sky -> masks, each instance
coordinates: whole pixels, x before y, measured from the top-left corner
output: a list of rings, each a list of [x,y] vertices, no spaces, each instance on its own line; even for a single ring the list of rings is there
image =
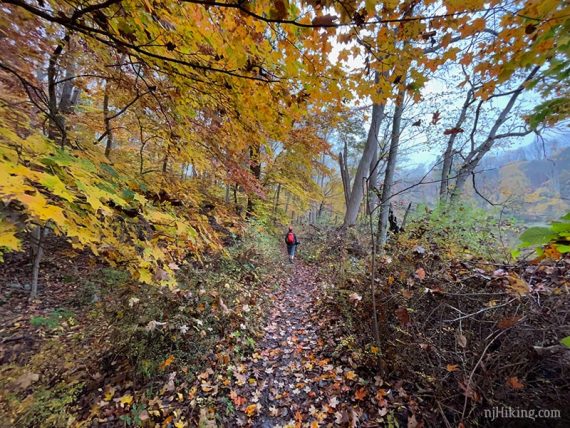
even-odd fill
[[[457,85],[463,80],[456,69],[456,78],[447,76],[453,76],[453,71],[448,72],[446,79],[436,78],[428,81],[422,91],[426,101],[421,103],[428,113],[424,115],[423,123],[429,122],[430,103],[434,102],[433,111],[441,110],[437,102],[443,102],[442,123],[446,121],[451,125],[459,114],[464,101],[464,91],[458,90]],[[405,162],[405,167],[414,168],[420,165],[432,165],[441,154],[446,140],[445,137],[432,134],[428,132],[415,136],[412,141],[402,144],[400,162]],[[494,153],[530,144],[538,138],[535,134],[530,134],[524,137],[515,138],[510,141],[502,141],[493,148]],[[528,111],[540,102],[540,97],[536,92],[523,93],[519,99],[522,111]],[[329,57],[331,61],[336,62],[340,50],[348,47],[334,43]],[[363,58],[349,57],[348,68],[360,68],[364,67]],[[494,108],[501,109],[508,102],[508,97],[503,97],[494,102]],[[547,132],[544,135],[546,142],[553,139],[560,138],[560,132]],[[458,96],[442,96],[451,92],[456,92]],[[366,133],[370,124],[366,123]],[[405,130],[401,138],[405,140],[404,136]]]

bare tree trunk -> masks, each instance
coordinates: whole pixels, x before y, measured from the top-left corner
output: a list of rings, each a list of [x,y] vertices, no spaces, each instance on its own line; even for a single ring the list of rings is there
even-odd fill
[[[388,222],[391,195],[397,159],[399,145],[402,115],[404,110],[405,86],[402,84],[398,93],[395,106],[392,127],[390,147],[386,167],[385,175],[382,190],[380,205],[380,209],[378,235],[379,246],[382,252],[387,240]]]
[[[412,202],[410,202],[405,212],[401,225],[400,229],[403,230],[405,229],[406,224],[409,212],[410,212],[412,206]]]
[[[275,201],[274,203],[273,214],[275,215],[279,206],[280,195],[281,187],[281,183],[278,183],[278,185],[276,191]]]
[[[284,212],[285,210],[285,214],[286,216],[289,208],[290,199],[291,197],[291,193],[287,192],[287,196],[285,206]]]
[[[59,141],[61,148],[65,147],[66,141],[65,121],[63,116],[60,114],[59,109],[57,95],[57,84],[56,80],[57,74],[57,65],[64,46],[62,41],[54,50],[49,59],[47,71],[48,89],[48,107],[49,115],[48,136],[50,139],[57,140],[59,136]]]
[[[350,179],[347,162],[349,161],[347,157],[348,153],[347,144],[345,140],[344,145],[344,153],[339,151],[339,166],[340,170],[345,202],[345,206],[348,208],[349,203],[350,199],[350,191],[351,193],[350,184]]]
[[[162,167],[162,174],[166,174],[168,167],[169,155],[167,152],[163,160]]]
[[[226,204],[229,204],[230,202],[230,186],[227,182],[225,185],[225,199],[224,199]]]
[[[378,143],[376,145],[370,165],[369,180],[369,188],[371,191],[369,198],[369,208],[371,213],[377,205],[378,201],[378,197],[376,193],[377,188],[379,179],[378,162]]]
[[[103,110],[105,129],[106,136],[105,157],[109,158],[113,143],[113,134],[112,129],[110,124],[109,103],[109,95],[110,85],[107,80],[105,84],[105,89],[103,103]]]
[[[370,169],[371,162],[378,145],[378,134],[380,125],[384,118],[385,104],[373,104],[372,115],[371,122],[366,143],[363,154],[360,160],[355,176],[349,202],[346,212],[344,222],[345,227],[350,226],[355,224],[364,194],[364,180]]]
[[[449,178],[451,174],[451,170],[453,161],[454,149],[454,144],[458,134],[454,133],[450,135],[443,157],[443,163],[439,193],[441,202],[446,203],[449,191]],[[460,129],[466,118],[468,108],[474,101],[473,95],[474,91],[470,89],[467,94],[467,96],[459,117],[455,125],[456,129]]]
[[[233,187],[233,196],[235,208],[237,214],[240,215],[240,208],[239,206],[237,193],[238,191],[238,184],[236,183]]]
[[[41,260],[43,256],[43,241],[47,231],[47,228],[42,226],[37,226],[33,232],[33,239],[35,246],[33,265],[32,276],[30,299],[36,298],[38,293],[38,286],[40,266]]]
[[[518,98],[525,88],[526,84],[534,78],[541,66],[535,66],[527,76],[523,83],[517,89],[511,93],[509,100],[495,121],[488,134],[484,142],[471,150],[458,172],[454,190],[451,196],[452,202],[456,202],[463,191],[466,181],[474,172],[479,163],[486,153],[490,151],[497,139],[526,135],[530,132],[514,132],[498,135],[498,131],[507,118]]]
[[[261,174],[260,149],[259,144],[251,144],[250,147],[250,170],[253,176],[259,181]],[[248,219],[252,217],[254,213],[253,199],[251,195],[248,195],[247,205],[246,212],[246,218]]]

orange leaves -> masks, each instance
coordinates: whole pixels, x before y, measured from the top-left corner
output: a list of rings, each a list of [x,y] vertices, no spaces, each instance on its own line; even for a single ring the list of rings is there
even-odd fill
[[[389,404],[386,398],[388,394],[388,392],[384,389],[379,389],[375,395],[375,399],[377,403],[380,407],[385,407]]]
[[[562,254],[558,249],[556,245],[550,244],[545,247],[543,255],[548,258],[555,260],[557,260],[561,259],[562,255]]]
[[[524,384],[515,376],[516,377],[510,377],[508,378],[506,383],[511,389],[515,390],[519,390],[524,388]]]
[[[425,270],[421,267],[417,269],[415,273],[416,277],[421,280],[424,280],[426,276]]]
[[[518,323],[521,319],[523,317],[517,316],[511,316],[513,317],[508,317],[501,319],[497,325],[497,327],[504,330],[512,327]]]
[[[175,358],[173,355],[171,355],[163,361],[160,365],[160,369],[164,370],[174,362]]]
[[[258,404],[251,404],[246,407],[245,412],[248,417],[252,417],[253,416],[257,413],[258,409]]]
[[[459,370],[459,366],[456,364],[447,364],[446,368],[448,372],[454,372]]]
[[[355,400],[360,401],[364,399],[367,395],[368,394],[366,388],[362,387],[362,388],[357,389],[354,396]]]
[[[236,407],[240,407],[244,405],[246,402],[247,401],[246,398],[239,396],[236,391],[232,390],[231,392],[230,390],[230,398]]]

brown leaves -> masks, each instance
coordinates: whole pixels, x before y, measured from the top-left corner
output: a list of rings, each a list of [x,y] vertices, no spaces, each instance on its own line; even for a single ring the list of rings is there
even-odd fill
[[[462,348],[465,348],[467,345],[467,339],[462,333],[458,333],[456,336],[456,340],[458,345]]]
[[[522,296],[526,295],[530,292],[530,288],[528,284],[521,278],[515,273],[512,273],[507,277],[509,284],[506,289],[511,293],[518,296]]]
[[[407,326],[410,325],[410,317],[408,311],[405,307],[399,307],[399,308],[395,310],[396,317],[397,317],[400,322],[403,326]]]
[[[313,18],[312,23],[313,26],[317,26],[324,27],[333,26],[335,21],[338,19],[336,16],[328,14],[325,15],[317,16]]]
[[[426,275],[426,274],[425,270],[421,267],[416,270],[415,275],[418,279],[423,280],[425,279]]]
[[[504,330],[512,327],[520,321],[522,317],[518,316],[510,316],[512,317],[507,317],[502,319],[498,322],[497,327]]]
[[[432,122],[431,120],[432,125],[436,125],[439,121],[441,118],[440,113],[441,112],[437,111],[432,115]]]
[[[465,131],[461,128],[451,128],[444,130],[443,135],[455,135],[461,133],[462,133]]]
[[[282,20],[288,17],[288,9],[289,5],[287,0],[275,0],[273,3],[274,8],[272,11],[272,17],[279,20]]]
[[[536,25],[532,24],[528,24],[525,28],[525,34],[529,35],[535,32],[537,28]]]

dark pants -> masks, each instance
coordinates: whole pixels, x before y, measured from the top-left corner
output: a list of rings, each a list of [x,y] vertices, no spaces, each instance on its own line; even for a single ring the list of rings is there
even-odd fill
[[[296,245],[294,244],[292,245],[287,245],[287,251],[289,256],[291,257],[295,255],[296,247]]]

